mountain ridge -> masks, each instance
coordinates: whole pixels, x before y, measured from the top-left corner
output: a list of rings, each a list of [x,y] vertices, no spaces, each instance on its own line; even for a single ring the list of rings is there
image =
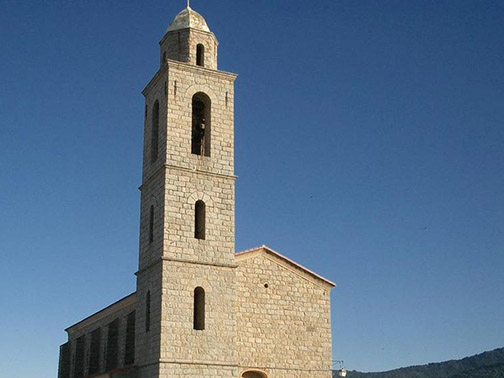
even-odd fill
[[[364,373],[353,370],[348,372],[347,377],[350,378],[470,378],[504,378],[504,348],[498,348],[493,350],[456,360],[451,360],[420,365],[405,367],[383,372],[370,372]],[[337,372],[333,371],[333,377],[338,377]]]

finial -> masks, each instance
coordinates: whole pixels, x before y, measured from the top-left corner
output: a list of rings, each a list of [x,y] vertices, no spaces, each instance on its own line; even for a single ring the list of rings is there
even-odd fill
[[[187,0],[187,8],[190,9],[190,0]]]

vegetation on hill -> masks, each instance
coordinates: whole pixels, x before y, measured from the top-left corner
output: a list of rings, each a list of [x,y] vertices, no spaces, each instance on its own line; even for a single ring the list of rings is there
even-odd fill
[[[498,364],[486,366],[453,375],[449,378],[504,378],[504,363],[502,364]]]
[[[485,352],[474,356],[464,358],[460,360],[453,360],[437,363],[432,363],[425,365],[407,367],[384,372],[363,373],[355,371],[349,371],[347,377],[350,378],[470,378],[504,378],[504,348],[500,348],[492,351]],[[333,372],[333,377],[337,377],[337,373]]]

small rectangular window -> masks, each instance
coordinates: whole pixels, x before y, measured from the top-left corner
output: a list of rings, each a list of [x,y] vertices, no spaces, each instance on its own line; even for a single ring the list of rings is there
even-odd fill
[[[132,311],[127,317],[126,335],[125,350],[125,365],[130,365],[134,363],[135,349],[135,311]]]
[[[90,352],[89,363],[88,374],[90,375],[98,373],[100,368],[100,358],[101,336],[101,328],[98,328],[91,332]]]
[[[200,66],[204,66],[204,45],[200,44],[197,45],[196,60],[196,65]]]
[[[118,367],[118,352],[119,342],[118,344],[119,338],[119,318],[108,324],[107,346],[106,363],[106,371],[112,370]]]
[[[148,291],[146,295],[146,307],[145,324],[145,328],[146,332],[149,332],[150,331],[151,321],[151,298],[150,291]]]
[[[159,141],[159,102],[157,99],[154,104],[152,112],[151,133],[151,163],[157,160],[159,147],[158,145]]]
[[[149,244],[152,244],[154,239],[154,207],[155,206],[151,205],[149,215]]]

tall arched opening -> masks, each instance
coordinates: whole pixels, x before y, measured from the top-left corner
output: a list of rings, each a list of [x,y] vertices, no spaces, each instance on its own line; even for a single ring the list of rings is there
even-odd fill
[[[191,153],[197,155],[210,156],[211,138],[211,102],[209,97],[203,92],[197,92],[192,99],[192,122],[191,145]]]

